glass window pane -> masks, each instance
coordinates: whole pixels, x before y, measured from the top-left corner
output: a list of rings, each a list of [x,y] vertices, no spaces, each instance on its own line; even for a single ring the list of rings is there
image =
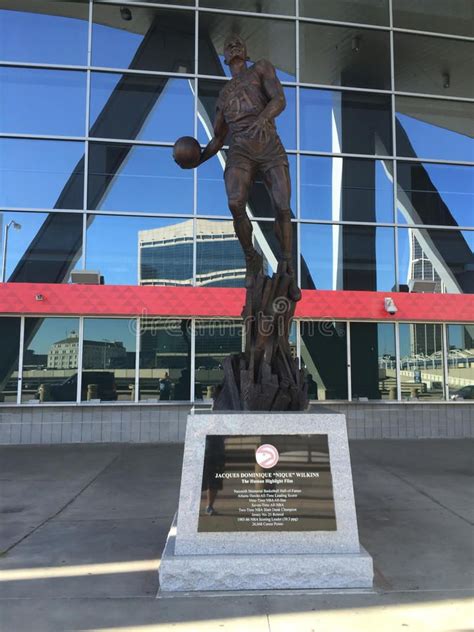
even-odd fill
[[[301,156],[301,217],[307,219],[318,219],[338,221],[366,221],[393,222],[393,193],[391,177],[392,169],[391,161],[382,161],[320,157],[314,156]]]
[[[450,226],[474,227],[474,169],[468,166],[446,165],[429,163],[399,162],[397,168],[399,222],[411,224],[432,224]]]
[[[455,401],[474,400],[474,324],[453,324],[447,326],[448,350],[448,384],[449,398]]]
[[[193,220],[181,221],[169,218],[129,217],[98,215],[90,215],[88,219],[87,244],[87,269],[99,271],[107,285],[186,285],[192,284],[193,234]]]
[[[351,327],[351,364],[352,396],[353,400],[367,399],[371,400],[388,399],[396,399],[396,365],[395,332],[393,323],[370,323],[352,322]]]
[[[84,143],[80,142],[35,140],[0,138],[0,205],[10,207],[37,208],[59,208],[78,209],[83,207],[83,167]]]
[[[222,215],[230,217],[224,181],[225,156],[223,152],[221,157],[211,159],[198,168],[198,214],[207,215]],[[257,174],[254,184],[250,191],[248,203],[248,207],[252,216],[274,218],[275,214],[272,203],[261,174]],[[290,205],[296,212],[296,156],[288,155],[290,178],[292,183]]]
[[[191,333],[191,325],[189,320],[142,318],[140,322],[140,356],[139,397],[141,401],[186,401],[190,400]]]
[[[235,233],[232,221],[212,221],[199,218],[196,222],[197,228],[197,255],[196,284],[217,287],[243,287],[245,278],[245,261],[242,249]]]
[[[0,228],[4,226],[0,239],[6,264],[5,279],[10,282],[53,283],[68,282],[70,273],[79,257],[82,251],[82,241],[83,221],[82,214],[72,213],[42,213],[0,212]],[[7,248],[3,250],[5,230],[8,226]]]
[[[302,22],[300,28],[300,78],[302,82],[322,84],[385,89],[390,89],[390,49],[389,32],[339,26],[329,26]]]
[[[474,83],[472,79],[472,69],[474,61],[474,50],[472,42],[453,40],[445,38],[427,37],[402,33],[394,33],[395,62],[395,90],[449,96],[474,97]]]
[[[67,135],[84,136],[86,77],[84,72],[75,72],[5,67],[0,69],[0,131],[10,133],[33,134]]]
[[[438,324],[414,323],[400,323],[399,329],[400,333],[400,372],[402,399],[420,399],[428,401],[444,399],[443,359],[442,348],[442,326]]]
[[[308,396],[310,400],[347,400],[348,396],[347,383],[347,346],[346,324],[334,321],[326,321],[301,321],[300,327],[301,335],[301,359],[308,372]]]
[[[213,389],[222,383],[224,375],[222,363],[227,356],[233,353],[240,353],[243,349],[243,329],[241,321],[218,320],[214,321],[196,321],[195,332],[195,400],[211,400]]]
[[[126,144],[113,144],[91,143],[89,147],[89,176],[88,205],[89,209],[120,211],[130,211],[160,213],[193,213],[193,170],[182,170],[172,159],[172,147],[159,147],[137,146]]]
[[[388,0],[347,0],[343,2],[331,0],[300,0],[300,16],[346,22],[388,25],[389,21]]]
[[[390,96],[353,92],[340,92],[333,90],[301,89],[300,93],[301,121],[300,142],[302,150],[364,154],[390,155],[392,151],[391,135]]]
[[[397,154],[401,156],[449,160],[474,161],[474,103],[437,100],[412,97],[396,97],[396,118]]]
[[[193,80],[178,79],[152,75],[148,76],[111,73],[92,73],[91,82],[91,135],[103,138],[115,138],[173,142],[180,136],[192,136],[194,130],[193,117],[194,107]]]
[[[416,283],[415,291],[459,293],[474,293],[474,232],[449,230],[415,228],[399,229],[398,237],[399,267],[399,279],[401,284],[405,284],[411,287]]]
[[[122,5],[94,4],[92,39],[92,62],[94,66],[126,69],[192,73],[194,69],[194,47],[195,15],[193,11],[184,11],[134,6],[125,7],[130,17],[124,17]]]
[[[2,352],[0,355],[0,403],[16,403],[17,398],[19,355],[20,331],[20,317],[8,317],[2,316],[0,319],[0,341]]]
[[[198,108],[198,139],[201,144],[206,145],[213,136],[213,124],[215,117],[216,105],[219,93],[225,87],[225,82],[216,80],[199,80],[199,84],[198,95],[199,99]],[[294,150],[296,147],[296,89],[284,86],[284,90],[286,101],[286,108],[276,119],[277,130],[285,149],[290,149]],[[226,139],[226,146],[230,141],[230,135]]]
[[[395,27],[467,36],[474,37],[474,6],[471,0],[457,0],[453,2],[446,2],[446,0],[418,0],[414,2],[410,0],[393,0],[393,18]]]
[[[0,0],[0,59],[6,61],[29,62],[55,64],[82,65],[87,64],[88,6],[87,0],[80,0],[64,2],[59,1],[42,3],[32,0],[21,2],[21,10],[16,8],[16,2]]]
[[[224,63],[223,48],[226,37],[236,31],[246,42],[250,63],[263,59],[267,59],[274,65],[277,75],[281,81],[295,81],[296,66],[295,57],[296,35],[295,22],[283,20],[262,19],[250,17],[242,17],[234,15],[200,13],[199,22],[199,73],[209,75],[230,75],[229,67]]]
[[[134,390],[135,382],[135,355],[136,323],[135,319],[101,318],[84,318],[84,325],[83,366],[81,396],[82,401],[98,400],[103,401],[133,401],[135,397]]]
[[[252,221],[253,233],[253,238],[255,249],[263,255],[263,270],[266,275],[271,276],[277,271],[278,263],[281,257],[281,248],[275,233],[275,223],[272,221]],[[297,270],[297,226],[296,222],[292,222],[292,264],[295,271]]]
[[[145,3],[163,4],[177,6],[175,5],[183,6],[187,6],[194,7],[196,2],[196,0],[165,0],[158,2],[156,1],[158,0],[140,0],[140,2]],[[132,9],[132,7],[129,8]]]
[[[394,245],[394,232],[392,228],[381,228],[359,225],[332,225],[302,224],[300,228],[301,252],[301,286],[305,289],[390,291],[395,285]]]
[[[77,393],[78,345],[79,319],[66,317],[62,318],[50,317],[41,319],[26,317],[25,322],[25,333],[23,363],[22,402],[36,399],[42,402],[58,401],[69,402],[76,401]]]
[[[217,100],[220,92],[226,84],[226,80],[210,80],[198,79],[198,140],[202,145],[206,145],[213,136],[213,128],[215,116]],[[228,134],[225,144],[229,144],[230,138]]]
[[[207,215],[213,215],[230,216],[230,212],[228,208],[227,198],[224,181],[225,157],[221,151],[219,156],[208,161],[199,167],[197,173],[198,182],[197,185],[197,210],[198,214]]]
[[[295,11],[295,0],[233,0],[230,7],[229,0],[200,0],[199,5],[205,7],[223,9],[230,9],[233,11],[240,11],[286,15],[294,15]]]

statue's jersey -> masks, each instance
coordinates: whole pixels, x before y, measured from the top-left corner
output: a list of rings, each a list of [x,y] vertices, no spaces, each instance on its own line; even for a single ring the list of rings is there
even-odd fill
[[[226,122],[233,137],[239,135],[245,135],[248,129],[256,120],[263,111],[270,100],[265,93],[260,76],[254,65],[244,71],[237,77],[230,80],[223,89],[219,96],[217,107],[222,110]]]
[[[255,171],[259,169],[265,171],[277,165],[288,164],[287,158],[273,120],[267,128],[267,137],[265,141],[260,141],[254,137],[249,135],[249,129],[266,107],[270,100],[263,87],[261,77],[256,67],[261,62],[258,62],[227,83],[220,93],[216,108],[221,110],[225,121],[229,127],[231,139],[226,168],[237,166],[244,169]]]

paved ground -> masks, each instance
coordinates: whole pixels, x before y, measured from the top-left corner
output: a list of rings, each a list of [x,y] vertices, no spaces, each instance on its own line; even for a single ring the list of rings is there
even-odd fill
[[[474,630],[473,571],[473,442],[452,440],[428,441],[374,441],[352,441],[351,450],[361,542],[373,556],[376,569],[376,593],[331,594],[289,591],[279,593],[188,595],[156,599],[158,561],[177,502],[182,451],[179,446],[136,446],[110,445],[0,448],[0,628],[1,632],[86,630],[147,632],[151,630],[204,631],[338,632],[421,631],[466,632]]]

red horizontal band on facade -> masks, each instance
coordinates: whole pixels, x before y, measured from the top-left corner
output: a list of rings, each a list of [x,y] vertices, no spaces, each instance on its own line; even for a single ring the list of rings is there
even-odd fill
[[[12,314],[113,316],[217,317],[240,318],[244,297],[244,290],[239,288],[130,286],[60,284],[0,283],[0,313],[8,315]],[[303,297],[296,310],[296,317],[308,319],[363,320],[383,321],[388,320],[435,322],[474,322],[474,294],[427,294],[382,292],[303,290]],[[392,297],[397,309],[396,315],[388,314],[384,308],[384,297]]]

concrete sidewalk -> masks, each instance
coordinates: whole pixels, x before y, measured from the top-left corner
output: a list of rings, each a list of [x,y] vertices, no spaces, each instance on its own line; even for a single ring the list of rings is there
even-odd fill
[[[292,591],[252,594],[209,594],[170,596],[156,599],[159,559],[178,499],[182,446],[173,445],[94,445],[37,447],[6,447],[0,449],[0,577],[0,632],[87,630],[137,631],[162,630],[317,632],[421,631],[466,632],[474,630],[473,573],[473,440],[352,441],[351,452],[361,542],[373,556],[376,569],[376,593],[327,594]]]

